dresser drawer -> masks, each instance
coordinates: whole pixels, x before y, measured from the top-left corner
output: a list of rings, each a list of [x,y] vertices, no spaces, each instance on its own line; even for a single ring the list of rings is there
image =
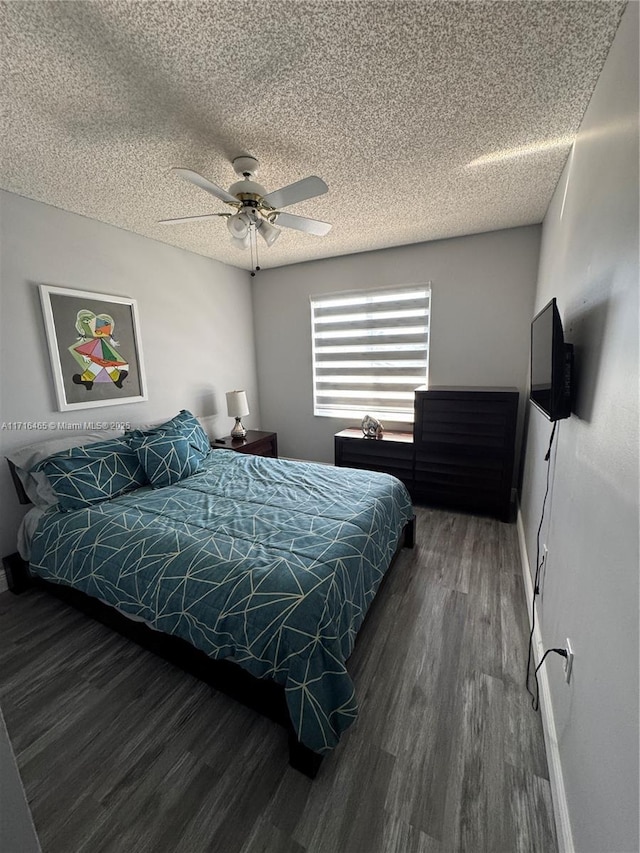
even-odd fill
[[[496,490],[502,488],[505,482],[505,469],[503,460],[499,457],[479,457],[472,454],[451,454],[431,452],[427,453],[416,451],[415,462],[415,476],[418,481],[428,483],[439,483],[448,482],[453,485],[472,488],[484,488]]]
[[[386,434],[383,439],[364,438],[358,430],[346,430],[335,436],[334,442],[335,454],[335,465],[339,467],[349,467],[387,473],[399,479],[411,490],[413,483],[413,442],[410,434]],[[399,436],[394,440],[393,435]]]
[[[503,449],[509,446],[512,439],[512,426],[514,422],[513,404],[509,401],[479,401],[475,404],[469,400],[434,400],[422,399],[415,404],[421,409],[416,418],[415,440],[417,445],[434,443],[451,446]]]
[[[277,433],[255,430],[248,430],[244,439],[236,439],[229,436],[220,439],[216,439],[211,445],[213,449],[228,449],[247,454],[278,458]]]
[[[472,488],[454,482],[448,479],[444,479],[438,482],[416,479],[414,485],[415,500],[431,506],[457,509],[484,514],[496,515],[508,521],[508,500],[504,498],[502,490],[483,485]]]
[[[269,438],[258,441],[254,441],[251,445],[235,448],[238,452],[267,457],[277,458],[277,453],[276,446],[273,439]]]

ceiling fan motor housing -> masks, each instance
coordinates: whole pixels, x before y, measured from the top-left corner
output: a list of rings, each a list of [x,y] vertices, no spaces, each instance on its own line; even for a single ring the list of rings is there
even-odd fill
[[[256,158],[249,156],[241,156],[234,159],[232,163],[234,170],[239,176],[248,177],[254,177],[258,172],[259,163]]]
[[[266,195],[266,189],[258,183],[248,179],[244,179],[233,184],[229,189],[230,194],[242,200],[245,197],[258,199]]]

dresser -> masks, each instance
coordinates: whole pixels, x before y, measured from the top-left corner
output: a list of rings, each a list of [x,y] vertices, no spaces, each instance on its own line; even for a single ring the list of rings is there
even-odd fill
[[[414,444],[414,496],[417,501],[497,516],[504,521],[510,520],[511,496],[519,393],[515,388],[486,388],[432,387],[415,391]]]
[[[394,475],[406,485],[415,502],[495,516],[504,521],[511,520],[511,497],[519,394],[516,388],[487,388],[434,387],[417,389],[415,395],[414,433],[386,432],[382,438],[365,438],[360,429],[347,429],[335,434],[335,465],[379,471]]]

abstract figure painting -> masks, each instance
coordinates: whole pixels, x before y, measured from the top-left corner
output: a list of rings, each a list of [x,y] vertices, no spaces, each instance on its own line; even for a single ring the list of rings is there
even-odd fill
[[[136,300],[44,285],[39,286],[59,411],[137,402],[147,400]]]
[[[114,348],[118,343],[112,337],[115,327],[114,319],[109,315],[104,313],[97,315],[85,309],[78,311],[75,327],[81,337],[68,350],[80,366],[81,373],[72,375],[74,383],[83,385],[90,391],[94,382],[113,382],[120,389],[128,374],[129,365]]]

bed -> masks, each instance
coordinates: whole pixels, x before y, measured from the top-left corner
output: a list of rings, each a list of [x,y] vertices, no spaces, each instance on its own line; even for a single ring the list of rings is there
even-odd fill
[[[124,477],[132,480],[125,490],[110,487],[85,502],[72,473],[83,465],[106,471],[121,484],[120,457],[132,451],[136,460],[146,460],[139,443],[150,445],[166,469],[166,424],[138,436],[125,436],[48,457],[31,468],[32,475],[45,474],[59,501],[40,509],[30,540],[29,574],[140,641],[179,662],[214,683],[287,726],[290,733],[290,764],[313,777],[323,757],[358,716],[355,692],[346,664],[369,606],[400,546],[413,543],[413,513],[408,492],[398,480],[387,475],[248,455],[201,445],[197,464],[183,466],[177,454],[170,455],[169,483],[149,481],[147,464],[140,473],[132,461]]]

